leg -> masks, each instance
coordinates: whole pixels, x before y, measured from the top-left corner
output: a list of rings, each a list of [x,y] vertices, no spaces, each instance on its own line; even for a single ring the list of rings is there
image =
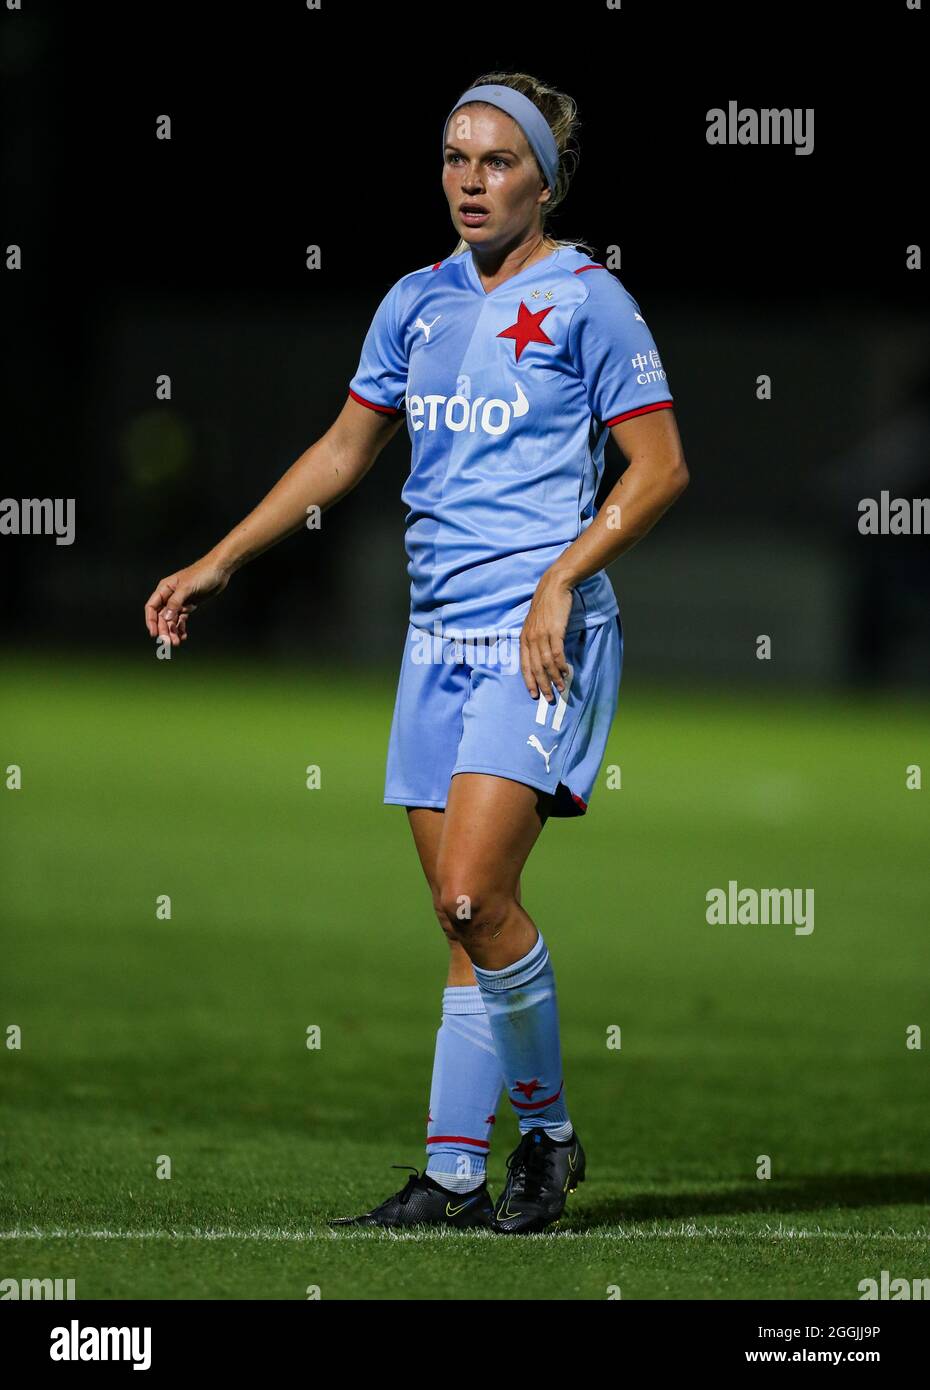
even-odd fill
[[[446,985],[451,986],[476,986],[476,980],[470,959],[443,911],[439,891],[437,864],[445,816],[442,810],[420,807],[407,807],[408,819],[422,868],[431,892],[435,912],[450,946],[450,959]],[[515,896],[518,903],[521,901],[519,875]]]
[[[427,1123],[427,1158],[426,1177],[452,1193],[468,1194],[482,1190],[475,1198],[490,1216],[493,1210],[485,1189],[487,1154],[503,1081],[488,1020],[470,960],[441,908],[436,867],[444,822],[443,810],[407,807],[408,817],[423,870],[429,885],[436,914],[451,948],[447,982],[442,999],[442,1017],[436,1040]]]
[[[544,939],[517,899],[515,890],[520,871],[551,810],[551,801],[528,785],[506,777],[464,772],[452,776],[439,855],[440,904],[470,958],[486,1010],[505,1086],[521,1132],[520,1142],[508,1159],[508,1175],[495,1215],[495,1230],[504,1233],[541,1230],[561,1217],[567,1196],[585,1176],[585,1156],[569,1118],[565,1103],[555,979]]]
[[[521,869],[550,812],[545,795],[524,783],[490,774],[460,773],[451,779],[438,862],[440,906],[471,961],[486,1008],[508,1095],[524,1134],[539,1127],[558,1142],[566,1142],[572,1131],[565,1105],[554,975],[544,939],[516,897],[515,891]]]
[[[454,939],[460,942],[470,963],[489,970],[501,969],[526,955],[538,939],[538,930],[521,905],[519,882],[522,868],[550,813],[552,797],[523,783],[492,775],[463,772],[452,777],[441,833],[435,878],[438,893],[433,902]]]

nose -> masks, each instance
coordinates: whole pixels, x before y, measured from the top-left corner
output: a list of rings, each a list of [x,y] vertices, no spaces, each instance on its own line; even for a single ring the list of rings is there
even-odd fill
[[[480,177],[480,166],[476,160],[463,174],[462,179],[462,189],[469,192],[474,191],[482,187],[482,181]]]

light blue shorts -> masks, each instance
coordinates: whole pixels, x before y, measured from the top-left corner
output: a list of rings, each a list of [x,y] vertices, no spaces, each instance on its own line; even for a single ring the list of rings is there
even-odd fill
[[[452,776],[459,772],[483,772],[518,781],[554,795],[550,816],[584,815],[596,783],[618,701],[623,649],[622,627],[619,615],[598,626],[566,635],[564,645],[572,679],[553,703],[530,696],[519,665],[519,632],[485,640],[447,637],[408,625],[388,748],[384,803],[444,809]]]

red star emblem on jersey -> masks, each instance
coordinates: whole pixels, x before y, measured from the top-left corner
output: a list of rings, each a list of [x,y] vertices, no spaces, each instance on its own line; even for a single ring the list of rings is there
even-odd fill
[[[522,352],[529,343],[538,343],[555,346],[541,327],[542,319],[556,306],[550,305],[535,313],[531,312],[521,300],[516,323],[499,332],[498,337],[514,339],[516,345],[515,360],[519,361]]]
[[[536,1078],[527,1082],[517,1082],[512,1089],[516,1090],[524,1094],[527,1100],[532,1100],[533,1094],[536,1089],[542,1089],[542,1084]]]

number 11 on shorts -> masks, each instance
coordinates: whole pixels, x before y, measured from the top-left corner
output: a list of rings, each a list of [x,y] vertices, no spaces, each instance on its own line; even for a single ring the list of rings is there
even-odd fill
[[[560,731],[567,705],[567,697],[570,690],[573,677],[573,668],[570,663],[566,663],[568,671],[564,691],[557,692],[558,698],[555,707],[555,713],[552,725],[552,732]],[[535,723],[545,726],[551,705],[540,692],[538,703]]]

